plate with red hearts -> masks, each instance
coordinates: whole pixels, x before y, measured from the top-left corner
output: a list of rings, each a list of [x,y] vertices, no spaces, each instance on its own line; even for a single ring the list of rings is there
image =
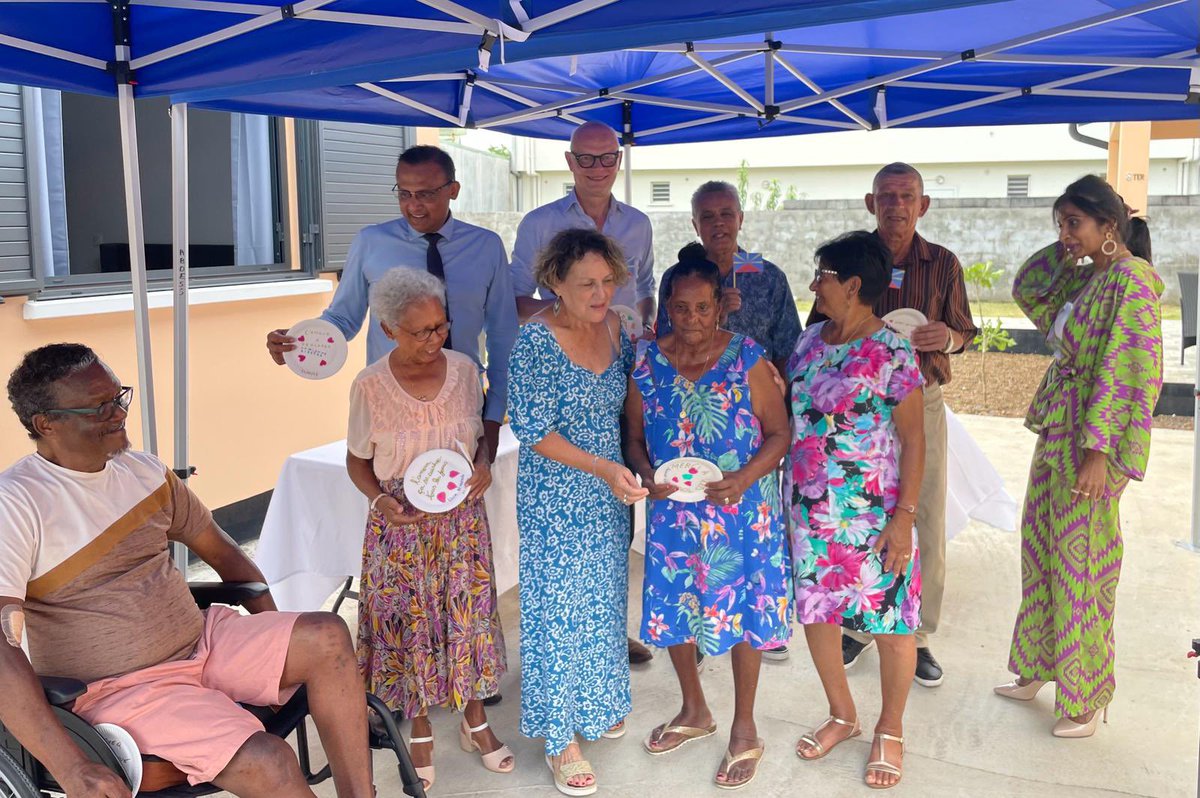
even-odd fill
[[[348,350],[347,341],[339,329],[331,323],[322,319],[309,319],[293,325],[288,331],[287,335],[295,340],[295,349],[284,353],[284,361],[292,371],[302,377],[315,380],[324,379],[338,372],[346,361]]]
[[[413,460],[405,471],[403,483],[404,492],[410,503],[419,510],[429,513],[443,513],[455,508],[465,500],[469,491],[466,483],[471,475],[470,465],[464,454],[448,449],[433,449],[419,455]]]
[[[639,315],[631,308],[624,305],[613,305],[610,309],[619,317],[622,327],[626,334],[632,339],[640,337],[644,331],[642,325]]]
[[[674,486],[677,491],[669,496],[669,500],[691,503],[705,500],[705,491],[709,483],[722,480],[724,475],[716,465],[700,458],[692,457],[681,457],[663,463],[655,472],[655,483]]]

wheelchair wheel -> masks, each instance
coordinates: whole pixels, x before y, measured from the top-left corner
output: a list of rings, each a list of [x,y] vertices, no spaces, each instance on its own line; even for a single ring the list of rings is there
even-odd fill
[[[37,789],[26,772],[14,758],[4,749],[0,748],[0,798],[40,798],[41,794]]]

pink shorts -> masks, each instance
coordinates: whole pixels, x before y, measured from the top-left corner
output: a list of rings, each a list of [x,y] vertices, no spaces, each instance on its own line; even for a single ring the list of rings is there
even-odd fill
[[[291,697],[296,688],[279,689],[293,627],[300,614],[276,612],[245,615],[227,607],[215,606],[205,611],[205,626],[195,651],[189,659],[171,661],[120,676],[91,682],[85,694],[76,700],[73,712],[91,723],[115,723],[130,733],[142,754],[154,755],[169,761],[186,774],[192,785],[211,781],[225,768],[247,739],[265,729],[257,718],[239,706],[238,702],[261,706],[281,705]]]

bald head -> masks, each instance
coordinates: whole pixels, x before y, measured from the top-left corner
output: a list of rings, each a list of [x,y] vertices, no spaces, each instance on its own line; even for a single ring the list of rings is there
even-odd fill
[[[582,152],[581,147],[597,144],[606,151],[612,151],[619,147],[618,137],[615,131],[604,123],[593,121],[588,121],[576,128],[570,139],[570,149],[575,152]]]

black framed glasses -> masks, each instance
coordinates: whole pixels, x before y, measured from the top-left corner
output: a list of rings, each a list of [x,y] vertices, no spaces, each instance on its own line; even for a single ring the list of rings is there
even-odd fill
[[[598,162],[603,167],[607,168],[615,165],[620,155],[619,151],[598,154],[578,153],[572,151],[572,155],[580,167],[586,169],[593,168]]]
[[[133,386],[122,386],[117,395],[112,399],[101,403],[97,406],[89,408],[56,408],[43,411],[45,413],[52,413],[85,416],[93,416],[102,421],[110,420],[115,415],[118,408],[123,411],[127,411],[132,402]]]
[[[422,202],[428,202],[432,200],[445,188],[456,182],[452,179],[438,187],[431,189],[421,190],[414,192],[399,188],[397,183],[392,186],[391,191],[397,198],[403,201],[407,201],[415,198]]]
[[[418,341],[423,343],[428,341],[434,335],[444,338],[448,335],[452,324],[448,321],[435,327],[424,328],[415,332],[407,330],[404,331],[412,336]]]
[[[814,271],[814,282],[820,282],[826,274],[833,277],[836,279],[840,279],[839,273],[835,270],[817,267]]]

